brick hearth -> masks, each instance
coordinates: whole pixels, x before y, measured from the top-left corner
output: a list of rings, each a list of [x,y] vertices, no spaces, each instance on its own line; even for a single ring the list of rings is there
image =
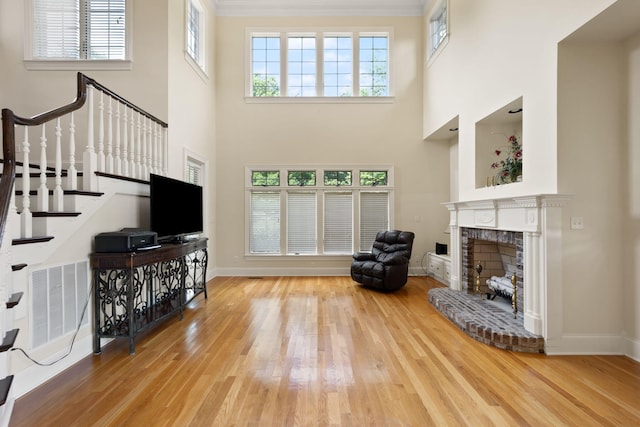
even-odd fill
[[[524,330],[522,314],[518,313],[516,318],[510,313],[485,299],[481,299],[478,295],[473,295],[447,288],[435,288],[428,292],[429,302],[439,311],[471,337],[485,344],[512,351],[535,353],[544,353],[544,338]]]

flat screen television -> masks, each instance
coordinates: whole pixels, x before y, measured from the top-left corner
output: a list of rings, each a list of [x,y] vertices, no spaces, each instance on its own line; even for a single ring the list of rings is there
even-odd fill
[[[150,229],[158,234],[158,242],[185,241],[197,237],[203,232],[203,191],[201,186],[159,175],[150,174]]]

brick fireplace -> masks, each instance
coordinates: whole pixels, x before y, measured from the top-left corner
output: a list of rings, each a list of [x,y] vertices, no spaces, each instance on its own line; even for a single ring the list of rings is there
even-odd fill
[[[460,234],[461,242],[461,275],[462,287],[469,293],[475,293],[476,277],[477,273],[476,267],[479,263],[483,268],[481,275],[481,293],[494,293],[486,286],[486,280],[494,276],[504,277],[510,269],[514,272],[517,278],[516,287],[517,311],[522,313],[524,309],[523,274],[523,232],[471,228],[463,227]],[[499,299],[504,297],[497,295]],[[511,299],[508,304],[511,305]]]
[[[466,294],[469,281],[469,274],[473,274],[468,256],[470,251],[469,240],[508,241],[516,245],[516,258],[520,261],[517,266],[518,302],[518,316],[522,316],[521,324],[525,331],[544,338],[547,352],[551,352],[561,344],[562,334],[562,261],[561,253],[562,233],[562,208],[570,198],[562,195],[536,195],[531,196],[445,203],[450,213],[449,225],[451,233],[450,251],[452,266],[450,282],[450,289]]]

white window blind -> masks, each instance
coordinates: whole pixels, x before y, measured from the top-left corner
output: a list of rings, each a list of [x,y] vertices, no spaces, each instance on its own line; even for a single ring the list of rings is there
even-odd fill
[[[192,160],[188,158],[186,165],[186,181],[190,183],[198,185],[203,186],[203,165]]]
[[[315,254],[317,251],[316,206],[316,192],[288,192],[287,197],[287,252],[290,254]]]
[[[387,230],[389,225],[389,197],[388,192],[361,192],[360,197],[360,251],[370,251],[377,232],[383,230]]]
[[[352,240],[353,234],[353,197],[351,192],[326,192],[324,195],[324,253],[344,254],[353,253],[353,248]]]
[[[252,253],[261,254],[280,253],[280,192],[251,192],[250,251]]]
[[[126,39],[125,0],[32,0],[32,54],[34,59],[60,59],[119,60],[126,60]]]

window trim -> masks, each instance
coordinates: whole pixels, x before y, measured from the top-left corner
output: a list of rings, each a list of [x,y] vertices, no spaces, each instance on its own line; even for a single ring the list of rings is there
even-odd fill
[[[389,229],[393,229],[395,222],[394,215],[395,207],[394,166],[389,164],[345,165],[328,164],[316,165],[276,165],[254,164],[245,166],[245,260],[262,260],[266,258],[289,259],[305,259],[316,258],[341,260],[351,257],[352,253],[339,254],[335,253],[324,253],[324,199],[325,193],[348,192],[352,193],[353,213],[353,247],[356,251],[360,246],[360,194],[364,192],[388,192],[389,213],[388,219]],[[316,198],[317,253],[296,255],[287,253],[287,192],[315,192]],[[276,192],[280,193],[280,253],[251,253],[251,199],[253,191]],[[280,182],[280,186],[273,186],[265,187],[252,185],[252,171],[269,171],[278,170],[281,176],[287,176],[287,172],[296,170],[305,171],[316,170],[316,186],[289,186],[286,180]],[[352,186],[342,186],[324,185],[323,172],[336,170],[352,170]],[[387,185],[373,186],[361,186],[359,182],[359,171],[386,170],[388,178]]]
[[[125,0],[125,59],[121,60],[114,59],[108,60],[74,59],[42,59],[33,57],[33,0],[25,0],[25,23],[24,50],[24,57],[23,61],[27,70],[56,70],[65,71],[70,70],[74,71],[113,70],[131,70],[133,62],[133,8],[131,0]]]
[[[394,29],[390,27],[361,27],[347,28],[341,27],[335,28],[325,27],[321,28],[275,27],[247,27],[245,31],[245,103],[389,103],[393,103],[395,99],[393,79],[394,75]],[[352,36],[354,93],[359,87],[359,44],[356,40],[361,36],[384,35],[388,37],[388,96],[360,96],[358,91],[358,95],[331,97],[323,96],[324,90],[323,80],[324,62],[324,36]],[[286,82],[287,70],[287,36],[308,36],[313,34],[316,38],[316,96],[287,96],[287,86]],[[253,36],[262,37],[276,36],[280,37],[280,66],[281,86],[279,96],[271,96],[257,97],[252,95],[252,40]]]

